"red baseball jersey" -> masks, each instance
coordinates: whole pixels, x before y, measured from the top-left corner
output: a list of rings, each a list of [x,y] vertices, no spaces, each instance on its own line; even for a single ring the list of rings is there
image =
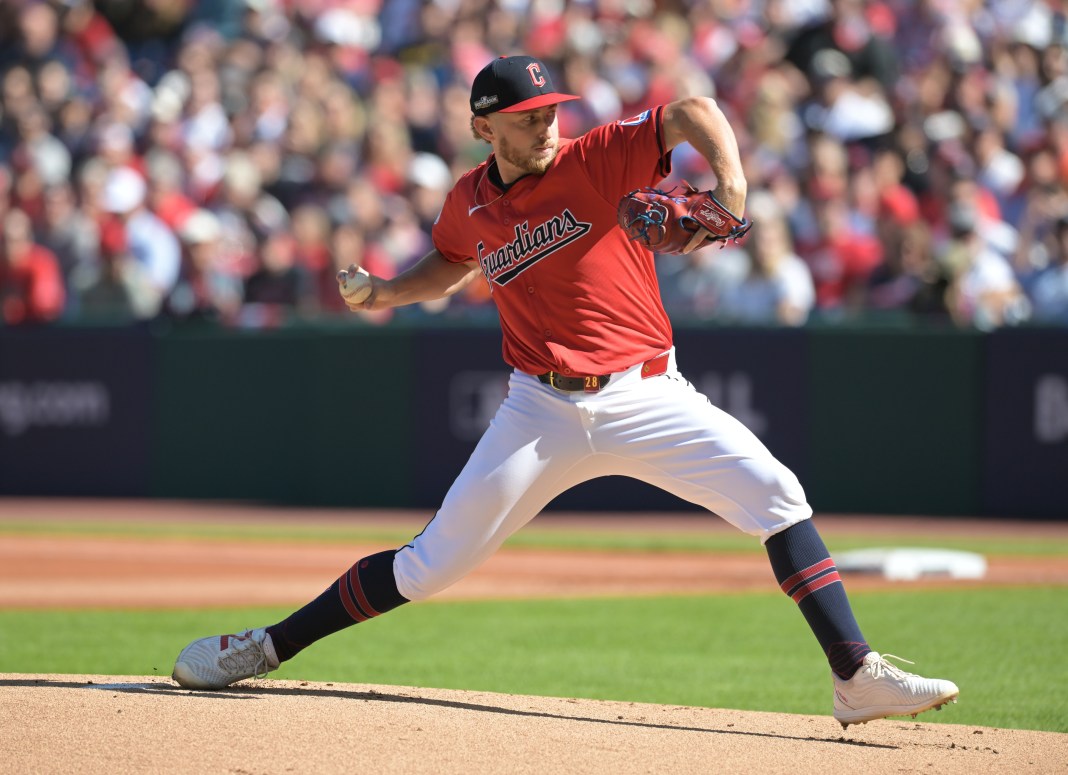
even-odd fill
[[[577,139],[562,139],[554,164],[542,175],[526,175],[503,192],[488,179],[493,156],[463,176],[449,193],[432,231],[434,245],[448,261],[478,260],[497,307],[503,333],[503,358],[508,364],[531,375],[552,371],[576,375],[597,375],[616,372],[665,352],[672,344],[671,324],[661,302],[652,253],[627,237],[617,223],[617,203],[628,192],[660,181],[670,172],[670,152],[665,149],[662,133],[662,106],[629,119],[598,127]]]

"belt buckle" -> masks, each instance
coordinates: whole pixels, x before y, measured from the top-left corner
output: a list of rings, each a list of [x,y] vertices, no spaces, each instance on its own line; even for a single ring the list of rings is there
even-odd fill
[[[548,373],[548,385],[559,392],[571,392],[557,383],[557,379],[562,376],[557,371],[550,370]]]

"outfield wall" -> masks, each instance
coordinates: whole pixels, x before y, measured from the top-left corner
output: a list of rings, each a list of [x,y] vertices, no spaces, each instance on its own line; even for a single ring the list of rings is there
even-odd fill
[[[0,330],[0,494],[235,499],[291,504],[434,509],[459,471],[504,394],[508,372],[501,363],[499,332],[486,329],[416,329],[327,326],[258,331],[45,328]],[[985,334],[948,330],[833,329],[689,329],[676,331],[680,368],[714,402],[744,421],[800,477],[817,511],[1068,518],[1068,330],[1014,330]],[[609,510],[677,509],[686,505],[643,484],[613,478],[585,484],[554,501],[555,508]]]

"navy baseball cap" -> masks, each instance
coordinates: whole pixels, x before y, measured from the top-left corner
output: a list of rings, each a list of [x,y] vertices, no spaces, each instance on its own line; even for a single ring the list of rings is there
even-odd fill
[[[478,117],[494,112],[519,112],[579,98],[578,96],[556,92],[548,71],[543,63],[531,56],[501,56],[484,67],[476,76],[472,85],[470,104],[472,113]]]

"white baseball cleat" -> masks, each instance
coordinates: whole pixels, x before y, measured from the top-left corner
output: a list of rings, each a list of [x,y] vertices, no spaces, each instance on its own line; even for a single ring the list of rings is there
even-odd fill
[[[261,628],[242,633],[208,637],[194,641],[182,650],[177,659],[171,677],[183,687],[193,689],[221,689],[237,681],[252,677],[264,677],[271,671],[277,669],[280,663],[271,640],[265,629]]]
[[[840,722],[845,730],[849,724],[859,724],[889,716],[912,715],[956,701],[960,691],[953,682],[941,679],[930,679],[909,673],[888,662],[879,653],[871,652],[865,656],[861,667],[850,680],[843,680],[834,675],[834,718]],[[889,654],[884,656],[912,664],[907,660]]]

